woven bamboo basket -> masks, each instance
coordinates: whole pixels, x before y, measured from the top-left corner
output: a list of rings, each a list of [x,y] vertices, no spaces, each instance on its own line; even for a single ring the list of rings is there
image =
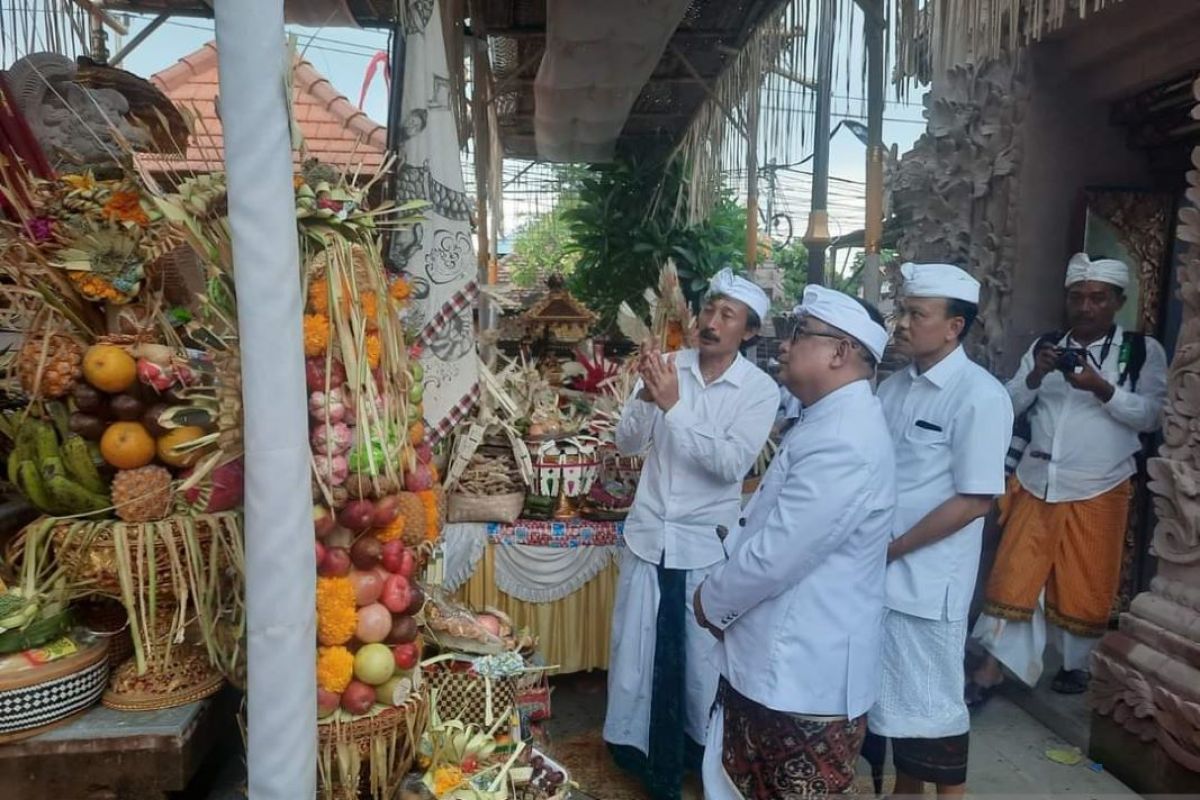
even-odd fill
[[[83,599],[74,603],[72,606],[80,626],[96,637],[106,642],[110,663],[115,666],[125,662],[133,653],[133,645],[130,633],[128,613],[120,603],[110,598],[97,597]]]
[[[226,681],[214,665],[195,630],[186,628],[176,629],[177,609],[166,607],[158,610],[149,636],[144,669],[140,670],[136,658],[131,657],[112,670],[108,689],[101,700],[104,706],[124,711],[146,711],[173,708],[207,698],[220,690]]]
[[[490,679],[464,672],[454,672],[425,667],[423,671],[424,683],[427,697],[432,697],[436,691],[438,715],[444,719],[456,719],[468,725],[476,725],[486,730],[492,727],[499,715],[516,708],[518,681],[517,677]]]
[[[521,492],[497,495],[473,495],[455,492],[448,495],[447,523],[486,522],[512,523],[519,517],[525,503],[525,493]]]
[[[142,589],[154,588],[153,594],[160,600],[175,598],[177,579],[188,561],[183,536],[184,526],[191,526],[201,553],[207,553],[217,531],[240,526],[240,517],[235,511],[218,514],[203,514],[189,517],[175,516],[152,523],[126,523],[114,520],[93,522],[65,521],[55,526],[52,535],[58,560],[67,570],[69,579],[76,583],[88,585],[89,593],[121,599],[122,591],[119,563],[124,559]],[[219,568],[229,567],[227,560]]]
[[[340,718],[340,712],[318,723],[318,767],[320,782],[319,796],[324,800],[356,800],[361,797],[369,797],[373,800],[392,800],[405,776],[414,767],[421,734],[426,726],[427,706],[422,694],[414,692],[402,706],[383,709],[372,715],[349,720]]]

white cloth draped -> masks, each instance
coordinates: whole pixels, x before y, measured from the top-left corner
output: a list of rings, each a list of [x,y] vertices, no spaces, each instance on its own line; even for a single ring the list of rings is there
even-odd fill
[[[494,545],[495,584],[501,591],[521,601],[535,603],[550,603],[566,598],[580,589],[608,566],[623,548],[615,546],[589,546],[565,548],[522,545]],[[443,548],[445,555],[445,588],[453,592],[469,581],[488,547],[487,523],[456,523],[447,525],[443,533]]]
[[[660,596],[656,566],[625,550],[621,563],[616,602],[614,607],[608,678],[608,701],[603,737],[612,744],[632,746],[644,753],[648,752],[658,608]],[[687,570],[685,624],[685,732],[696,743],[705,743],[711,707],[716,696],[719,674],[715,658],[716,639],[695,621],[693,599],[696,589],[715,567]]]

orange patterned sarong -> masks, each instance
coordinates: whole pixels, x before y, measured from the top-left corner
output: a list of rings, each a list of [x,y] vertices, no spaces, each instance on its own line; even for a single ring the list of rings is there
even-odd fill
[[[1119,585],[1125,536],[1133,486],[1128,480],[1107,492],[1089,500],[1049,503],[1031,494],[1014,479],[1000,505],[1003,534],[987,587],[985,613],[999,618],[1030,621],[1044,587],[1046,620],[1072,634],[1088,637],[1102,637],[1108,626],[1113,603]]]

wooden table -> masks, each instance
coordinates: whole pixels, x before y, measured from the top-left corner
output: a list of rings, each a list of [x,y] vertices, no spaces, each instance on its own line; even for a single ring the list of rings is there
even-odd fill
[[[216,741],[221,717],[213,700],[208,700],[173,709],[145,712],[124,712],[97,706],[73,720],[32,738],[0,746],[0,797],[10,800],[164,800],[169,792],[185,791]]]

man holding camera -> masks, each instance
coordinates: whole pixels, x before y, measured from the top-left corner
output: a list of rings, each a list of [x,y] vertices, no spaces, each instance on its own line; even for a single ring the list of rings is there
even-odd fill
[[[1059,693],[1074,694],[1087,690],[1089,654],[1107,628],[1120,577],[1136,454],[1142,449],[1139,435],[1157,430],[1166,392],[1167,359],[1163,347],[1149,336],[1125,331],[1114,322],[1130,282],[1128,266],[1114,259],[1092,260],[1081,252],[1068,263],[1066,313],[1070,331],[1042,336],[1027,352],[1016,375],[1007,385],[1016,413],[1028,415],[1031,436],[1001,509],[1003,536],[987,589],[987,603],[972,635],[989,654],[968,687],[968,702],[981,702],[1003,678],[1000,665],[1031,687],[1039,681],[1045,644],[1054,644],[1064,662],[1051,687]]]

